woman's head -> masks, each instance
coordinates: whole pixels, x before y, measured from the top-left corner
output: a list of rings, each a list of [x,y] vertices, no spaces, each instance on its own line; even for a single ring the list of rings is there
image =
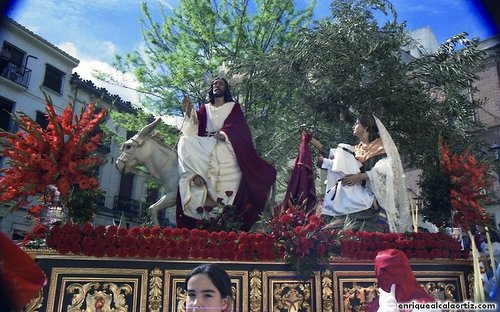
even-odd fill
[[[233,101],[232,96],[230,91],[230,87],[228,82],[225,78],[219,77],[213,80],[210,87],[209,92],[209,99],[210,103],[215,103],[215,98],[224,97],[224,102],[229,102]]]
[[[357,125],[358,123],[368,135],[368,141],[371,142],[376,139],[380,137],[378,128],[376,124],[375,117],[374,119],[373,115],[367,114],[362,114],[358,117],[357,121]],[[355,135],[357,135],[356,132]]]
[[[187,312],[193,311],[230,311],[232,299],[232,291],[230,278],[226,271],[216,265],[210,264],[206,264],[197,267],[191,271],[187,277],[185,282],[187,293],[187,297],[186,302]]]

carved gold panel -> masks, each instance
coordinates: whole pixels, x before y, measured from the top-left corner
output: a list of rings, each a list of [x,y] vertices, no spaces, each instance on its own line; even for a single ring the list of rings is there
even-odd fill
[[[327,269],[321,273],[322,298],[323,302],[322,301],[322,306],[323,312],[333,312],[333,287],[332,272],[328,269]]]
[[[337,271],[333,273],[334,305],[334,312],[343,312],[364,311],[366,306],[370,303],[377,294],[375,272],[366,271],[362,272],[354,271]]]
[[[464,272],[458,271],[439,272],[433,271],[418,271],[414,273],[420,285],[437,300],[441,301],[462,302],[468,299],[467,286]]]
[[[46,311],[79,311],[91,312],[99,310],[120,312],[125,311],[145,311],[147,308],[146,304],[147,296],[147,285],[148,269],[142,269],[97,268],[75,268],[53,267],[51,272]]]
[[[191,270],[165,270],[165,290],[163,304],[165,311],[180,312],[185,312],[186,293],[185,288],[185,279]],[[233,297],[233,304],[232,311],[249,311],[248,293],[249,293],[249,271],[244,271],[225,269],[231,278]]]
[[[314,272],[313,276],[306,280],[302,280],[292,272],[276,271],[267,271],[263,273],[263,311],[282,312],[314,312],[319,311],[321,300],[321,291],[320,272]]]
[[[374,273],[369,271],[337,271],[333,273],[334,312],[356,312],[365,311],[366,306],[377,296],[378,290]],[[460,302],[468,298],[466,288],[464,273],[459,271],[442,272],[432,271],[414,271],[417,280],[422,287],[437,300],[441,301]]]
[[[42,308],[43,302],[43,288],[38,294],[36,297],[31,300],[30,301],[22,311],[25,312],[36,312],[41,311],[40,309]]]

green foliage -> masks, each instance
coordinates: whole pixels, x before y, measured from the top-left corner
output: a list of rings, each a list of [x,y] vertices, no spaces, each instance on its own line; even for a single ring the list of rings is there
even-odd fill
[[[398,145],[406,167],[423,168],[425,179],[432,179],[422,184],[425,197],[434,190],[426,187],[436,187],[436,177],[430,178],[435,170],[436,145],[440,134],[447,136],[450,140],[470,147],[472,151],[479,152],[483,147],[476,138],[477,130],[481,127],[472,120],[473,112],[483,103],[471,100],[470,93],[476,91],[470,88],[475,73],[485,55],[477,48],[477,42],[466,38],[465,34],[460,34],[446,41],[435,54],[427,54],[417,60],[405,53],[415,44],[405,31],[405,24],[397,22],[397,16],[389,1],[365,0],[358,1],[338,0],[332,3],[332,16],[315,24],[313,28],[304,30],[295,43],[286,47],[274,49],[269,55],[243,63],[243,68],[254,68],[260,71],[247,82],[258,86],[265,97],[254,99],[258,107],[265,107],[264,102],[271,103],[264,111],[270,114],[255,119],[258,128],[267,128],[264,150],[269,150],[269,156],[281,170],[282,176],[286,182],[286,162],[291,154],[295,155],[298,139],[297,130],[305,128],[312,132],[324,143],[331,145],[341,142],[353,143],[352,126],[357,116],[363,112],[373,113],[383,121]],[[446,208],[433,198],[426,201],[426,212],[431,213]],[[386,21],[382,26],[374,16],[386,14]]]
[[[213,1],[181,0],[178,6],[170,15],[160,3],[159,11],[163,20],[158,23],[146,2],[142,2],[143,17],[141,21],[145,43],[145,50],[128,53],[125,57],[117,56],[115,65],[119,70],[132,72],[141,85],[139,89],[145,94],[145,100],[141,105],[158,113],[165,113],[180,109],[180,101],[186,93],[196,102],[201,103],[205,101],[208,86],[202,78],[217,75],[219,66],[224,62],[231,65],[237,63],[242,59],[265,53],[273,47],[285,45],[296,37],[297,29],[306,26],[312,15],[312,9],[316,1],[312,0],[308,8],[301,11],[295,10],[293,1],[283,0],[255,0]],[[241,94],[245,97],[251,90],[241,90]],[[245,99],[242,103],[251,103]]]
[[[98,190],[80,190],[79,188],[75,188],[72,192],[69,201],[70,203],[68,208],[70,217],[74,223],[83,224],[88,221],[92,221],[98,207],[97,205],[97,201],[102,194],[102,191]]]
[[[450,194],[451,186],[449,177],[442,172],[439,167],[438,162],[433,170],[428,170],[424,171],[419,184],[422,190],[421,194],[420,194],[423,199],[422,206],[420,212],[423,216],[423,220],[434,224],[439,227],[446,226],[450,226],[451,216]]]

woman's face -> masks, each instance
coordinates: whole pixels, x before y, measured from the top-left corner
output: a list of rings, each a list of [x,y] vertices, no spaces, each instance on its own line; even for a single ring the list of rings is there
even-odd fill
[[[353,135],[359,138],[361,138],[364,133],[365,133],[365,129],[361,124],[359,120],[357,120],[353,127]]]
[[[200,311],[198,312],[219,311],[225,311],[228,305],[229,298],[222,298],[219,291],[207,275],[203,273],[192,276],[189,280],[187,286],[187,290],[186,311],[191,312]]]

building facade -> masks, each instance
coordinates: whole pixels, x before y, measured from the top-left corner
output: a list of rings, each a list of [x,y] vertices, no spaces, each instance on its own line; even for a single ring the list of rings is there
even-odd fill
[[[474,82],[473,87],[478,89],[474,95],[474,99],[484,101],[484,105],[476,111],[475,119],[483,124],[486,129],[480,133],[481,138],[491,146],[490,151],[494,155],[495,161],[494,183],[492,188],[489,193],[491,200],[487,208],[490,213],[495,216],[497,228],[500,228],[499,224],[500,220],[500,187],[499,183],[500,177],[500,86],[500,37],[498,35],[481,41],[478,47],[487,53],[487,57],[481,69],[477,72],[478,80]]]
[[[45,113],[45,94],[51,98],[58,114],[70,103],[74,103],[74,112],[78,113],[89,103],[97,101],[99,107],[108,107],[112,104],[115,109],[130,113],[134,113],[131,103],[122,101],[119,96],[109,94],[106,89],[96,87],[91,81],[82,79],[73,70],[80,64],[78,60],[11,19],[5,17],[1,20],[0,45],[2,50],[0,61],[0,128],[15,133],[19,129],[10,115],[19,112],[23,112],[41,124],[46,123]],[[98,152],[105,162],[98,168],[98,176],[102,197],[96,199],[98,211],[94,219],[96,225],[106,225],[118,223],[123,212],[128,226],[141,223],[149,205],[144,199],[155,202],[158,193],[152,192],[147,193],[145,186],[148,178],[145,174],[138,173],[133,175],[121,176],[114,164],[120,153],[120,144],[112,141],[99,147]],[[26,218],[26,210],[22,208],[12,213],[8,213],[9,205],[0,206],[0,231],[14,239],[21,239],[26,232],[32,229],[33,223]],[[106,126],[119,134],[123,138],[133,135],[114,125],[109,117],[106,121]],[[8,166],[8,160],[0,158],[0,167]],[[161,222],[167,222],[164,215]]]

